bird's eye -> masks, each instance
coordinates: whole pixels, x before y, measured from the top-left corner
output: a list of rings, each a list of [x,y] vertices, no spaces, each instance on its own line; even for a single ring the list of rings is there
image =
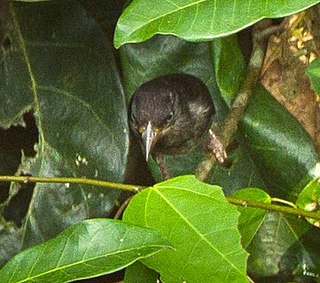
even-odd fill
[[[168,123],[172,121],[173,117],[173,112],[169,112],[171,113],[168,115],[166,120]]]
[[[129,117],[130,117],[129,120],[130,127],[133,129],[136,129],[138,127],[136,118],[134,114],[132,112]]]

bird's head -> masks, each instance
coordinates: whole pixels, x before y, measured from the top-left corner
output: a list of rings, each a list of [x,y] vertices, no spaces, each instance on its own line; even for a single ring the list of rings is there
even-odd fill
[[[205,84],[198,78],[188,74],[168,74],[146,82],[139,87],[132,96],[129,112],[129,123],[132,131],[140,140],[144,148],[146,161],[149,158],[151,153],[158,154],[175,154],[190,151],[199,144],[203,136],[210,128],[215,110],[213,102],[209,91]]]
[[[178,112],[175,94],[164,87],[154,85],[153,83],[146,83],[141,86],[134,94],[131,101],[129,117],[129,122],[131,130],[141,139],[145,152],[145,157],[148,162],[152,150],[156,144],[170,129],[173,125]]]

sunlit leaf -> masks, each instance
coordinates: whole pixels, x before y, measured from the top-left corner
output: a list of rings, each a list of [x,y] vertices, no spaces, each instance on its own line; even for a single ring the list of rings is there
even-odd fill
[[[174,250],[160,252],[162,253],[143,261],[147,266],[159,272],[163,281],[168,282],[247,282],[246,273],[246,261],[247,255],[240,244],[240,236],[237,226],[238,213],[236,208],[228,203],[224,197],[221,188],[200,182],[194,176],[182,176],[158,184],[140,193],[133,198],[125,212],[124,217],[125,222],[152,228],[165,235],[173,246]]]
[[[117,48],[126,43],[141,42],[151,37],[156,34],[169,34],[177,36],[190,41],[199,41],[210,40],[216,37],[223,36],[236,32],[254,23],[263,18],[274,18],[286,16],[307,8],[319,2],[315,0],[304,0],[306,1],[293,0],[279,3],[279,0],[262,1],[264,0],[249,1],[243,0],[239,1],[233,0],[169,0],[162,1],[150,0],[134,0],[123,13],[118,22],[115,34],[114,43]]]

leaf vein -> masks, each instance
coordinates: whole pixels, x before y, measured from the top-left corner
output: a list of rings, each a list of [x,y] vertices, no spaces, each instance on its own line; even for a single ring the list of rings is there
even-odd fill
[[[243,276],[243,272],[232,262],[231,262],[229,258],[225,257],[226,256],[222,253],[202,234],[201,233],[187,218],[183,216],[180,212],[159,190],[155,189],[155,190],[159,195],[159,196],[163,198],[163,199],[181,218],[199,237],[202,240],[206,243],[207,243],[210,248],[211,248],[218,254],[231,266],[239,273]]]
[[[198,0],[200,1],[190,3],[184,6],[180,6],[180,8],[175,10],[171,10],[165,13],[159,15],[153,18],[152,19],[148,18],[149,22],[146,23],[139,27],[134,30],[135,33],[141,29],[144,29],[145,26],[164,18],[170,15],[181,11],[182,10],[187,9],[194,6],[194,5],[198,5],[203,3],[207,1],[208,0]]]

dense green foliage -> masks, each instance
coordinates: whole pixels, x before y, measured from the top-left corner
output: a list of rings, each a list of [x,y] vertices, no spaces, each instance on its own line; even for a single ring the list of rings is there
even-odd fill
[[[168,168],[172,176],[180,176],[160,183],[159,170],[152,159],[147,166],[157,183],[134,196],[124,213],[123,220],[98,219],[84,220],[90,218],[109,217],[119,199],[119,191],[86,185],[37,183],[31,192],[26,214],[22,218],[21,227],[6,216],[20,207],[13,200],[26,190],[25,185],[11,184],[9,194],[2,202],[0,240],[1,279],[5,282],[61,282],[93,277],[113,272],[129,266],[124,282],[155,282],[159,272],[162,282],[248,282],[248,277],[257,282],[282,282],[287,281],[320,282],[320,232],[316,221],[255,208],[233,206],[227,202],[225,195],[232,195],[237,198],[270,204],[273,198],[281,198],[302,209],[308,209],[319,202],[320,190],[318,184],[318,156],[313,143],[300,124],[262,86],[258,86],[235,139],[236,146],[229,152],[229,166],[216,166],[205,184],[191,176],[204,154],[203,149],[197,149],[190,153],[168,157]],[[95,178],[124,183],[126,175],[135,175],[141,168],[129,152],[129,131],[127,123],[127,104],[136,88],[142,83],[163,74],[175,72],[185,72],[199,77],[209,88],[217,109],[214,126],[218,126],[225,117],[245,75],[246,65],[237,37],[235,33],[265,17],[279,18],[308,8],[320,1],[269,1],[179,0],[165,1],[135,0],[125,8],[120,5],[121,1],[88,0],[74,1],[6,1],[0,7],[2,45],[0,65],[0,126],[4,131],[16,126],[25,124],[24,113],[29,111],[35,118],[38,138],[33,155],[24,152],[17,166],[8,148],[0,147],[0,175],[27,174],[35,176],[66,176]],[[313,85],[319,92],[319,62],[315,61],[308,70]],[[128,159],[134,165],[128,167]]]

